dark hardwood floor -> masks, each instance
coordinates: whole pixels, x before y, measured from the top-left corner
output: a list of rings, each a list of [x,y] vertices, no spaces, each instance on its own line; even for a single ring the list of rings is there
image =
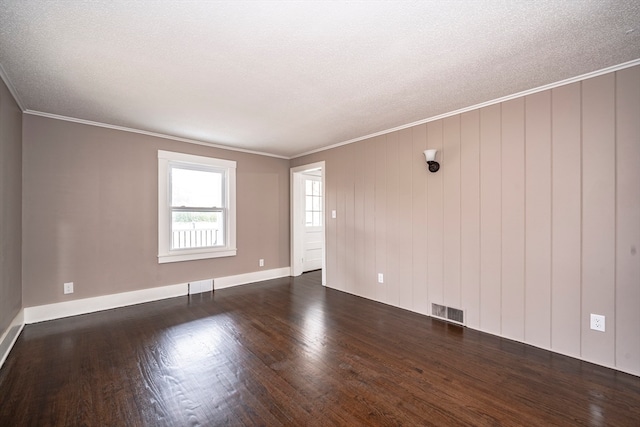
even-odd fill
[[[192,297],[183,297],[26,326],[0,373],[0,426],[81,426],[316,425],[430,425],[545,426],[549,425],[640,426],[640,378],[468,329],[322,287],[318,271],[293,279],[287,278],[238,287]]]

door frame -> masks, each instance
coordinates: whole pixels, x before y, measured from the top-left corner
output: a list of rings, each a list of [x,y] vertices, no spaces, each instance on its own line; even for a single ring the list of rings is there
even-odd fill
[[[326,287],[326,228],[325,177],[326,173],[325,168],[325,161],[308,164],[290,168],[290,208],[291,228],[290,232],[291,238],[290,254],[291,260],[291,276],[299,276],[303,270],[304,238],[304,179],[303,174],[306,172],[320,169],[321,173],[322,193],[322,225],[323,229],[322,236],[322,285]]]

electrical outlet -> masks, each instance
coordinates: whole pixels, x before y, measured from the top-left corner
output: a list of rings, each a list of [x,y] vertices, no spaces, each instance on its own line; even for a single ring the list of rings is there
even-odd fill
[[[259,265],[260,267],[264,267],[264,259],[259,259]]]
[[[590,317],[590,329],[598,331],[605,332],[605,316],[603,315],[591,314]]]
[[[383,282],[384,284],[384,278],[383,273],[378,273],[378,283],[382,284]]]
[[[337,214],[336,210],[332,210],[331,213],[332,218],[335,219],[337,218]]]
[[[72,282],[68,282],[63,284],[63,290],[64,294],[72,294],[74,291],[74,283]]]

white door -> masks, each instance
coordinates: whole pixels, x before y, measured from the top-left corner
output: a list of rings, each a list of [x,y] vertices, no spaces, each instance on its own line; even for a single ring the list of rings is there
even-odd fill
[[[323,215],[322,208],[323,204],[322,197],[322,179],[319,171],[316,173],[304,174],[304,192],[305,190],[304,205],[305,210],[304,219],[304,239],[303,262],[303,272],[322,269],[323,243]]]
[[[324,227],[324,184],[326,177],[324,161],[298,166],[291,168],[290,182],[291,212],[291,276],[299,276],[305,270],[322,269],[322,285],[326,287],[326,261]],[[305,179],[309,177],[314,181],[319,181],[319,193],[320,210],[313,210],[313,200],[311,200],[309,235],[307,237],[306,183]],[[318,214],[313,212],[318,212],[320,218],[319,229],[317,223]],[[320,255],[320,264],[317,263],[318,251]],[[304,262],[305,258],[310,261],[306,266]],[[313,198],[313,186],[310,196]],[[315,217],[316,224],[313,223]]]

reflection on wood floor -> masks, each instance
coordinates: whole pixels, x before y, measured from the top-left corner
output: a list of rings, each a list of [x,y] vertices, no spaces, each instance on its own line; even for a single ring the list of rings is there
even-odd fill
[[[640,419],[640,378],[468,329],[322,287],[319,270],[296,278],[285,278],[259,283],[26,326],[0,373],[0,426],[94,425],[129,426],[266,425],[270,426],[339,425],[447,425],[596,425],[637,426]]]

